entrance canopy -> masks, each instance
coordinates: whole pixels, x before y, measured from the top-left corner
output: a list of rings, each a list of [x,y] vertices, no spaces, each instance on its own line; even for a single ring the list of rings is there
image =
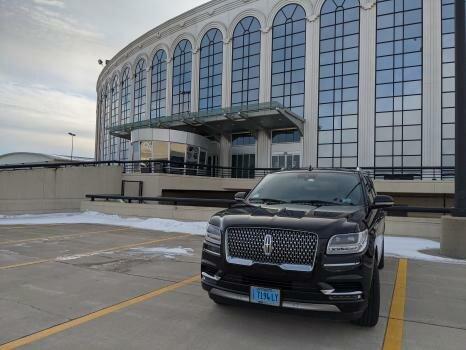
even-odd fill
[[[247,132],[259,129],[267,130],[285,128],[297,128],[303,136],[304,118],[297,115],[275,102],[269,102],[254,105],[233,107],[203,112],[190,113],[167,116],[149,120],[124,124],[110,128],[111,135],[127,139],[130,139],[131,131],[136,129],[147,128],[163,128],[191,132],[216,139],[222,134],[227,133]]]

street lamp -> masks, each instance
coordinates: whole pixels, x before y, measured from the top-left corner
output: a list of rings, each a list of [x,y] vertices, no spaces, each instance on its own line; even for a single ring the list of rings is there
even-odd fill
[[[72,136],[71,137],[71,155],[70,159],[72,162],[73,158],[73,154],[74,142],[74,138],[76,135],[75,133],[69,132],[68,131],[68,135]]]

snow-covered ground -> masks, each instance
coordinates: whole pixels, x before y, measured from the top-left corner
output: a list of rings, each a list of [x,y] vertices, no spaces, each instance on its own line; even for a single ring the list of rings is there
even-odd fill
[[[123,218],[117,215],[110,215],[94,212],[86,212],[78,213],[72,213],[32,214],[8,216],[9,215],[0,215],[0,225],[26,225],[49,224],[78,224],[82,223],[91,224],[99,224],[108,225],[129,227],[141,229],[154,230],[166,232],[171,232],[184,233],[196,235],[205,235],[207,222],[188,222],[166,219],[152,218],[148,219],[134,218]]]
[[[80,223],[112,225],[159,231],[184,233],[196,235],[204,235],[207,223],[205,222],[185,222],[174,220],[154,218],[147,219],[135,218],[123,218],[116,215],[110,215],[93,212],[85,212],[83,213],[63,213],[8,216],[0,215],[0,225],[26,225],[49,224],[76,224]],[[428,254],[424,251],[438,251],[440,247],[440,243],[432,240],[420,238],[385,236],[385,256],[403,257],[415,260],[420,260],[447,263],[462,264],[466,264],[466,260],[451,259],[435,255]],[[156,248],[141,248],[133,249],[134,252],[140,254],[163,254],[164,256],[189,255],[192,251],[187,248],[168,248],[158,247]]]

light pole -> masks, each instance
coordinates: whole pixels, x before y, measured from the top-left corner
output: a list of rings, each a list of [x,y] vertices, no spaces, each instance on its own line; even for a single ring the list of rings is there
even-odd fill
[[[74,142],[74,138],[76,135],[75,133],[69,132],[68,131],[68,135],[72,136],[71,137],[71,155],[70,159],[72,162],[73,158],[73,154]]]
[[[464,64],[466,57],[465,12],[465,0],[455,0],[455,40],[456,84],[456,105],[455,124],[455,157],[456,161],[455,168],[455,210],[453,214],[460,217],[466,217],[466,141],[464,134],[466,127],[466,115],[465,111],[466,103],[466,89],[465,85],[466,81],[466,69]]]

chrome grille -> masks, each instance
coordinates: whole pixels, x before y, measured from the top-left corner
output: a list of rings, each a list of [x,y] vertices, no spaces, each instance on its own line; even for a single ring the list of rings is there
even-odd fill
[[[260,227],[232,227],[227,229],[226,234],[226,251],[227,261],[234,264],[245,265],[251,265],[254,263],[260,263],[277,265],[286,270],[312,271],[317,251],[318,241],[318,236],[314,233],[287,229]],[[272,249],[269,255],[267,249],[264,249],[266,235],[270,235],[272,239]]]

